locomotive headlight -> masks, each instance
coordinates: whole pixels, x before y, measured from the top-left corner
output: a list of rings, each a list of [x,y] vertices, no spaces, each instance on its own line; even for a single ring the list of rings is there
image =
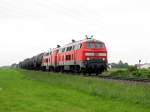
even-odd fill
[[[105,61],[105,58],[102,58],[103,61]]]
[[[89,56],[87,59],[88,60],[90,60]]]
[[[107,56],[107,54],[105,53],[100,53],[97,55],[102,56]]]

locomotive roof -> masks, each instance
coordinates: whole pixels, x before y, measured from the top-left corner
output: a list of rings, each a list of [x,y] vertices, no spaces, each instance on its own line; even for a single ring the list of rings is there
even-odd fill
[[[60,48],[62,48],[75,45],[78,44],[85,42],[92,41],[94,41],[103,42],[95,39],[83,39],[85,40],[81,40],[77,41],[67,44],[62,47]]]
[[[50,53],[51,52],[52,52],[56,50],[59,50],[66,47],[71,46],[85,42],[92,41],[94,41],[103,42],[98,40],[91,38],[93,39],[86,39],[73,42],[70,43],[58,48],[55,48],[51,49]],[[49,52],[45,52],[44,55],[45,56],[49,55]]]

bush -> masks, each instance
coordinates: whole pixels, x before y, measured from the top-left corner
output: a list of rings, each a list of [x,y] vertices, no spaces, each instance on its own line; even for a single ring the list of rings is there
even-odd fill
[[[140,69],[140,72],[142,77],[146,77],[146,78],[150,77],[150,70],[148,69]]]
[[[128,68],[129,73],[130,72],[137,71],[138,70],[136,66],[131,66],[129,67]]]
[[[137,69],[136,71],[132,71],[131,73],[133,76],[146,78],[150,78],[150,70],[148,69]]]
[[[114,69],[110,70],[104,73],[103,74],[107,76],[118,77],[129,77],[144,78],[150,78],[150,69],[137,69],[137,67],[133,66],[131,66],[127,69],[116,69],[118,70]]]
[[[138,69],[137,71],[133,71],[131,72],[131,76],[136,77],[134,76],[139,77],[142,75],[140,71],[139,73]]]
[[[126,70],[117,70],[112,72],[111,71],[110,76],[127,76],[128,75],[128,71]]]

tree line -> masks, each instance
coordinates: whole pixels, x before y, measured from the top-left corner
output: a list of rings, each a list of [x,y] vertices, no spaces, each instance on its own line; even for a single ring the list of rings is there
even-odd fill
[[[108,64],[112,67],[110,68],[127,68],[131,66],[126,62],[124,64],[124,62],[120,60],[118,63],[112,63]]]

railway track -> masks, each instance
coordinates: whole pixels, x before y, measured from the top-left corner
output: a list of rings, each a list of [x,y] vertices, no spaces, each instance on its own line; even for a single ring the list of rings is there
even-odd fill
[[[139,82],[144,83],[150,83],[150,79],[146,78],[140,78],[126,77],[118,77],[110,76],[98,75],[98,76],[94,74],[89,74],[91,75],[86,74],[86,75],[82,73],[76,73],[68,72],[64,72],[65,74],[72,75],[76,75],[84,77],[93,77],[101,79],[104,79],[114,80],[118,81],[116,80],[121,81],[133,82],[137,82],[141,83]]]
[[[135,78],[131,77],[133,78],[129,77],[119,77],[107,76],[99,75],[97,76],[93,74],[91,75],[84,75],[82,74],[83,77],[93,77],[103,79],[115,80],[122,81],[135,82],[148,83],[150,83],[150,79],[144,78]],[[77,73],[76,75],[78,75]]]
[[[115,80],[118,81],[116,80],[121,81],[134,82],[148,83],[150,84],[150,79],[144,78],[138,78],[124,77],[118,77],[108,76],[100,75],[96,76],[95,74],[87,75],[88,74],[84,75],[83,73],[76,73],[68,72],[64,72],[61,74],[75,75],[85,77],[92,77],[102,79],[106,79],[107,81],[107,79],[111,80]],[[49,71],[44,71],[47,72]],[[54,73],[56,73],[55,71]]]
[[[97,76],[98,78],[107,79],[115,80],[126,81],[137,82],[150,83],[150,79],[144,78],[135,78],[123,77],[119,77],[105,76]]]

